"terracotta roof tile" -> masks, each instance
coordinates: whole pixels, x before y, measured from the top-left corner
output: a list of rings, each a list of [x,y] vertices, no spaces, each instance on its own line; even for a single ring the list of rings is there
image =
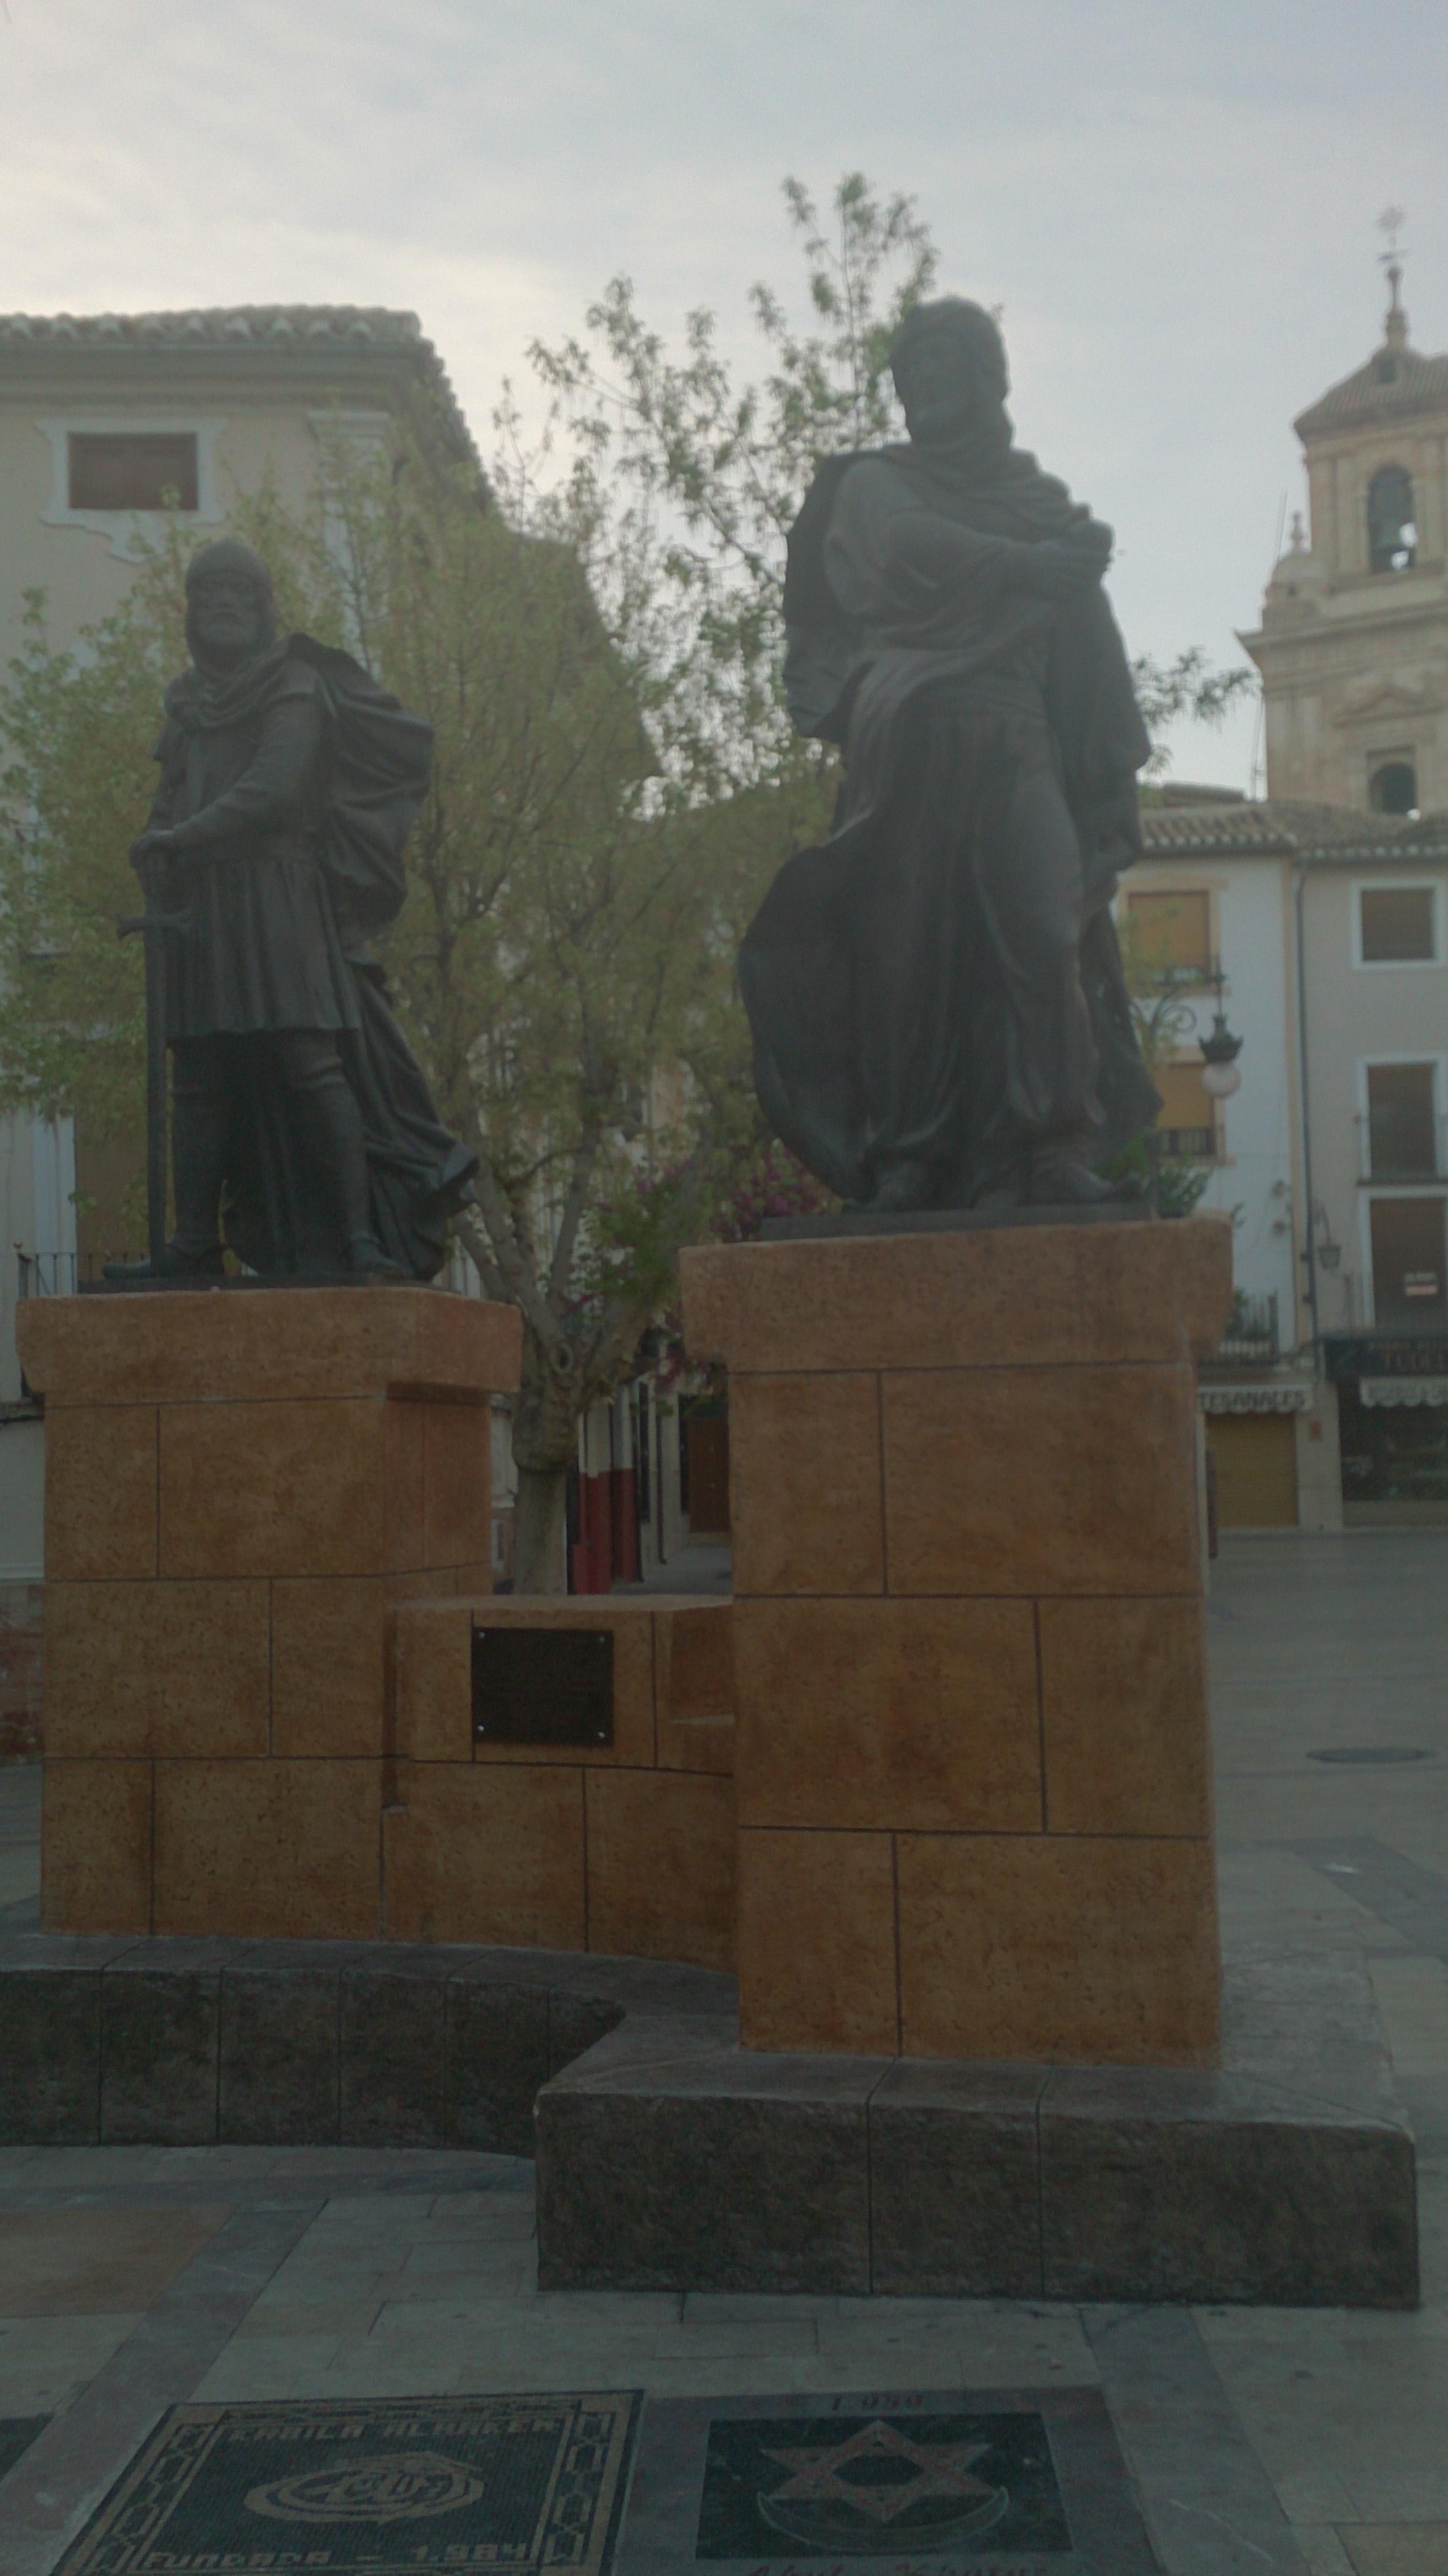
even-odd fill
[[[1141,816],[1144,859],[1241,855],[1301,857],[1306,863],[1411,864],[1417,861],[1441,865],[1448,857],[1448,813],[1401,820],[1297,800],[1275,799],[1226,804],[1204,802],[1200,807],[1146,807]]]
[[[232,354],[249,345],[273,353],[294,349],[313,354],[327,346],[357,357],[365,351],[400,354],[408,368],[437,394],[452,442],[469,460],[478,461],[472,434],[434,344],[424,336],[417,314],[390,308],[317,305],[265,305],[132,314],[70,315],[0,315],[0,383],[12,369],[74,349],[109,354],[222,351]]]
[[[1448,355],[1424,356],[1409,347],[1397,348],[1384,344],[1366,364],[1334,386],[1298,416],[1293,426],[1303,440],[1334,430],[1435,410],[1448,410]]]

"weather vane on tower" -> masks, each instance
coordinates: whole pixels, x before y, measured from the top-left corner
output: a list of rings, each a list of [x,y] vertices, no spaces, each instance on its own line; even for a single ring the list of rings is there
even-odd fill
[[[1406,220],[1404,209],[1391,203],[1378,218],[1378,228],[1385,238],[1387,247],[1379,256],[1380,265],[1385,269],[1390,287],[1390,305],[1387,319],[1388,337],[1403,336],[1407,324],[1399,300],[1403,256],[1398,237]]]

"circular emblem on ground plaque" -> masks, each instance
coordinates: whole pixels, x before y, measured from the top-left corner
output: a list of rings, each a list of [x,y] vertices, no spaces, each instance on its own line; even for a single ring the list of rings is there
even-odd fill
[[[346,2459],[256,2487],[244,2498],[248,2510],[271,2519],[324,2523],[390,2523],[438,2516],[479,2500],[485,2492],[484,2480],[439,2455],[427,2452],[401,2452]]]
[[[876,2420],[834,2446],[767,2449],[767,2456],[792,2473],[779,2487],[756,2498],[764,2522],[796,2542],[856,2555],[924,2548],[927,2554],[989,2532],[1009,2511],[1009,2493],[972,2475],[973,2464],[989,2450],[988,2442],[918,2442],[894,2425]]]

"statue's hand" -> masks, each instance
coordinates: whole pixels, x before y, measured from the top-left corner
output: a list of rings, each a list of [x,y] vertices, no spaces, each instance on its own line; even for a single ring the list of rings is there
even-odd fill
[[[129,853],[130,863],[139,875],[144,873],[148,864],[158,861],[173,853],[176,847],[176,836],[173,830],[157,826],[143,832],[133,844]]]
[[[1107,561],[1098,544],[1077,538],[1044,542],[1028,547],[1025,569],[1028,586],[1046,598],[1068,602],[1099,583]]]
[[[1070,533],[1069,542],[1076,548],[1089,555],[1103,573],[1110,560],[1114,547],[1114,529],[1085,513],[1080,522]]]

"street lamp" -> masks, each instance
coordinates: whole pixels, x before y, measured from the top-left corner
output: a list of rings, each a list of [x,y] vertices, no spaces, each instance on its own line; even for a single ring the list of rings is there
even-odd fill
[[[1212,1030],[1201,1042],[1203,1087],[1214,1100],[1227,1100],[1240,1089],[1242,1076],[1236,1060],[1242,1051],[1244,1041],[1229,1029],[1222,1005],[1225,979],[1219,966],[1210,980],[1215,993],[1216,1006]]]
[[[1201,1041],[1203,1087],[1213,1099],[1226,1100],[1240,1089],[1242,1077],[1236,1060],[1242,1050],[1243,1040],[1229,1030],[1223,1010],[1218,1006],[1211,1033]]]

